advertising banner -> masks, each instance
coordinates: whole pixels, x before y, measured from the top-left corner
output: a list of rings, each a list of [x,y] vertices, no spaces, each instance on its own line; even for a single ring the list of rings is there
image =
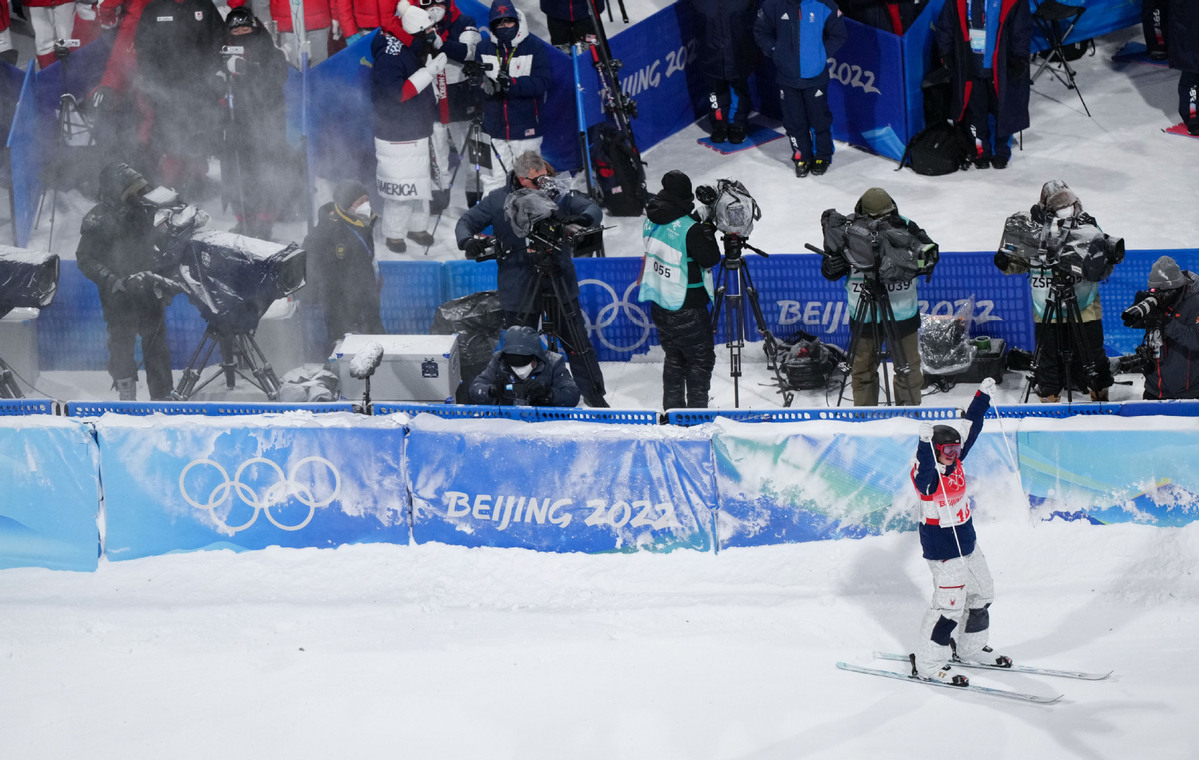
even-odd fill
[[[828,58],[830,81],[828,98],[834,118],[832,134],[835,139],[867,147],[877,153],[899,160],[910,136],[906,116],[906,102],[902,47],[902,37],[846,18],[847,42],[835,55]]]
[[[716,529],[718,548],[862,537],[892,530],[914,530],[918,502],[910,477],[918,440],[919,421],[899,418],[869,422],[775,423],[741,423],[720,418],[711,425],[719,504]],[[989,433],[981,435],[968,457],[969,492],[984,517],[1028,509],[1016,471],[1013,439],[1003,439],[1001,424],[988,421]],[[951,422],[963,430],[964,421]]]
[[[531,424],[509,420],[448,420],[420,414],[412,421],[406,443],[407,478],[413,506],[413,539],[419,544],[433,541],[455,545],[513,547],[550,551],[609,552],[687,548],[706,551],[712,547],[711,522],[715,500],[708,436],[676,428],[568,423]]]
[[[0,568],[31,566],[65,570],[94,571],[98,565],[100,538],[97,523],[100,489],[97,467],[98,453],[90,428],[80,422],[60,417],[38,415],[0,417],[0,530]]]
[[[1035,515],[1044,519],[1059,518],[1087,520],[1095,524],[1132,522],[1161,526],[1178,526],[1199,520],[1199,441],[1192,432],[1181,430],[1177,419],[1159,417],[1120,418],[1099,415],[1079,423],[1076,419],[1022,420],[1018,447],[1021,477]]]
[[[106,415],[94,423],[99,443],[107,526],[105,552],[112,561],[200,549],[260,549],[268,546],[329,547],[351,543],[390,542],[404,544],[409,542],[408,501],[400,469],[404,429],[392,419],[338,413],[319,415],[295,412],[275,417],[230,418],[134,417]]]

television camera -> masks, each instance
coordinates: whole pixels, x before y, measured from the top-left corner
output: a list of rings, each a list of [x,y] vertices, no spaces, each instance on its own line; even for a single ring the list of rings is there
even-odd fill
[[[885,219],[875,219],[862,215],[843,215],[831,208],[822,213],[821,221],[824,238],[824,249],[809,245],[808,249],[823,255],[842,254],[852,270],[884,285],[903,284],[923,275],[928,281],[935,266],[939,261],[939,246],[923,243],[907,229],[886,223]]]
[[[52,302],[56,294],[59,275],[59,256],[52,254],[0,246],[0,318],[15,308],[44,308]],[[0,398],[21,398],[23,395],[15,379],[15,373],[0,356]]]
[[[1113,267],[1123,261],[1125,250],[1123,238],[1114,238],[1102,232],[1099,227],[1078,217],[1067,219],[1047,218],[1039,221],[1027,213],[1017,213],[1006,219],[1000,252],[1026,268],[1037,268],[1050,270],[1073,283],[1082,280],[1098,282],[1106,278]]]

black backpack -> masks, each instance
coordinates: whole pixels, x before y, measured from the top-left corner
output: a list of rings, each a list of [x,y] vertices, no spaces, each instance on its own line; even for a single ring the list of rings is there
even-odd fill
[[[911,139],[899,164],[899,170],[906,165],[911,167],[916,173],[931,176],[940,176],[958,171],[962,164],[968,157],[967,145],[959,128],[954,124],[938,120],[925,128]]]
[[[642,216],[649,194],[646,185],[645,164],[628,139],[613,125],[607,122],[602,122],[589,128],[588,135],[594,182],[601,192],[601,203],[611,216]]]

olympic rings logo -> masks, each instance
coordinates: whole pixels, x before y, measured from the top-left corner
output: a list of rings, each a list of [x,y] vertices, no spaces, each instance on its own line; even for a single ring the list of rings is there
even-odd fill
[[[609,294],[612,302],[601,308],[594,325],[584,310],[583,314],[589,333],[593,332],[602,344],[612,350],[620,352],[633,352],[646,344],[654,327],[648,315],[639,305],[629,301],[629,296],[640,283],[633,281],[626,289],[623,296],[618,297],[616,290],[610,285],[600,280],[588,279],[579,282],[580,287],[587,284],[599,286]],[[615,345],[606,338],[603,332],[604,328],[611,326],[616,320],[620,312],[624,313],[628,320],[642,329],[642,336],[631,346],[623,346]]]
[[[251,458],[242,463],[230,479],[227,470],[220,464],[207,458],[194,460],[184,467],[179,477],[179,489],[184,500],[193,507],[208,512],[221,531],[233,534],[251,527],[261,512],[274,526],[287,531],[297,531],[305,527],[315,515],[316,509],[332,503],[340,491],[340,474],[330,461],[313,455],[300,460],[293,465],[285,478],[281,467],[273,461],[260,457]],[[194,499],[186,487],[185,480],[189,472],[197,466],[213,467],[223,480],[212,489],[205,503]],[[333,480],[332,492],[323,499],[316,498],[313,488],[297,480],[297,473],[307,464],[325,466]],[[277,480],[261,498],[256,490],[242,481],[243,474],[253,465],[262,465],[274,471]],[[239,525],[228,525],[223,517],[217,514],[217,508],[230,501],[234,494],[254,511],[247,521]],[[286,524],[270,510],[286,505],[292,498],[309,508],[306,517],[297,524]]]

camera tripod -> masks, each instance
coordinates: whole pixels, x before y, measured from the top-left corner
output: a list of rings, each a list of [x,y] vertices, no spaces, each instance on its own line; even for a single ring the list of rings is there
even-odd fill
[[[742,375],[741,364],[741,355],[746,342],[746,304],[751,308],[757,331],[763,337],[768,369],[774,370],[781,347],[779,342],[768,328],[748,266],[742,254],[743,249],[748,249],[763,257],[768,257],[767,253],[750,245],[744,237],[733,233],[724,233],[722,240],[725,252],[714,279],[716,284],[712,315],[712,330],[715,334],[723,308],[726,330],[726,346],[730,354],[730,373],[734,387],[734,406],[739,408],[739,379]]]
[[[84,116],[75,95],[70,92],[69,70],[68,63],[71,47],[67,40],[58,40],[53,47],[60,63],[62,90],[59,101],[55,147],[55,153],[51,162],[53,169],[49,179],[52,184],[50,191],[50,214],[48,236],[46,248],[51,251],[55,226],[58,188],[64,179],[63,175],[70,157],[66,150],[72,146],[91,147],[96,144],[94,131],[91,124]],[[70,40],[73,45],[78,46],[78,40]],[[42,201],[47,196],[43,186]],[[41,208],[39,204],[38,220],[40,221]]]
[[[872,369],[882,364],[881,386],[888,406],[892,405],[893,400],[890,374],[887,367],[888,360],[893,365],[896,377],[910,373],[910,367],[903,349],[887,287],[879,281],[877,272],[860,272],[863,278],[858,293],[858,300],[852,320],[851,335],[847,351],[846,364],[841,367],[842,378],[838,399],[838,407],[844,399],[844,390],[852,375],[852,366],[864,331],[869,330],[869,336],[873,346]]]
[[[1068,404],[1073,402],[1074,370],[1075,360],[1079,360],[1085,375],[1086,387],[1090,390],[1097,390],[1098,370],[1094,360],[1089,354],[1083,330],[1083,324],[1072,277],[1060,271],[1058,267],[1053,265],[1050,290],[1042,317],[1042,332],[1038,338],[1031,363],[1031,370],[1026,382],[1022,402],[1027,403],[1039,368],[1045,360],[1045,339],[1050,330],[1058,332],[1061,339],[1058,361],[1063,368],[1063,382]]]
[[[604,395],[604,382],[595,351],[587,335],[578,299],[567,292],[562,274],[551,259],[556,252],[552,251],[544,254],[536,253],[542,258],[533,266],[538,276],[520,303],[528,304],[540,299],[540,314],[517,313],[516,323],[539,329],[548,339],[551,350],[558,350],[559,346],[564,347],[572,372],[576,379],[585,379],[587,387],[583,395],[586,401],[594,406]]]
[[[239,375],[266,394],[268,400],[276,401],[281,384],[273,369],[255,340],[252,332],[225,333],[209,324],[199,345],[193,353],[177,387],[172,393],[173,399],[186,401],[219,377],[224,376],[227,389],[232,390],[235,385],[235,377]],[[200,382],[201,373],[207,365],[213,350],[220,347],[222,361],[218,369],[205,380]]]
[[[0,399],[19,399],[25,397],[15,379],[15,373],[2,357],[0,357]]]

